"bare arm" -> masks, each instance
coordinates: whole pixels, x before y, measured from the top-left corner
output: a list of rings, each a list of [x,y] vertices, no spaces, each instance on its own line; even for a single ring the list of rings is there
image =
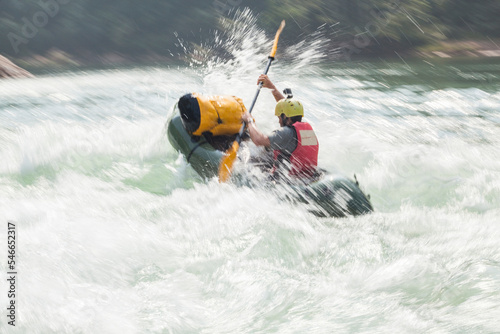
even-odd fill
[[[257,129],[250,114],[248,112],[243,115],[242,119],[247,123],[250,136],[251,139],[254,144],[258,146],[263,146],[268,147],[270,146],[270,142],[269,137],[265,135]]]
[[[267,75],[263,74],[261,75],[260,75],[258,79],[258,83],[261,82],[263,82],[263,87],[266,88],[271,89],[271,91],[274,97],[277,102],[282,99],[284,99],[284,97],[281,93],[272,82]]]

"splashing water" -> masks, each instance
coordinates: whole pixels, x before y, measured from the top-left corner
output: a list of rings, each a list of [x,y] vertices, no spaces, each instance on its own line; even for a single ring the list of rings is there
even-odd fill
[[[163,131],[168,112],[179,97],[189,91],[216,94],[235,94],[249,104],[255,90],[256,78],[265,65],[270,39],[255,26],[255,17],[243,11],[234,26],[218,37],[233,57],[202,59],[197,66],[180,68],[153,68],[84,72],[0,82],[0,210],[5,227],[0,233],[0,272],[6,273],[6,221],[16,222],[18,235],[18,333],[138,333],[230,332],[247,333],[292,332],[351,332],[355,333],[396,332],[497,332],[500,276],[500,158],[499,154],[500,62],[491,61],[427,63],[420,61],[375,63],[335,64],[322,57],[321,43],[289,46],[282,53],[291,55],[301,49],[312,56],[273,65],[270,76],[279,88],[290,87],[305,106],[307,119],[314,125],[320,144],[320,167],[350,176],[355,172],[365,191],[371,194],[376,213],[364,217],[343,219],[318,218],[261,190],[201,180],[169,144]],[[266,133],[278,127],[273,111],[275,98],[263,90],[254,112],[258,126]],[[0,303],[4,320],[7,301],[6,285],[1,285]],[[12,330],[1,320],[0,333]],[[306,40],[322,40],[309,35]]]

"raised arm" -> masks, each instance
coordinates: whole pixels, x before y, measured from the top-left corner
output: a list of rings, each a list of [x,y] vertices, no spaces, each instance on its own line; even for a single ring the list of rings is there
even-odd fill
[[[284,97],[281,93],[272,82],[267,75],[263,74],[259,76],[257,84],[259,84],[259,82],[263,82],[263,87],[266,88],[271,89],[272,91],[272,93],[276,101],[277,102],[282,99],[284,99]]]

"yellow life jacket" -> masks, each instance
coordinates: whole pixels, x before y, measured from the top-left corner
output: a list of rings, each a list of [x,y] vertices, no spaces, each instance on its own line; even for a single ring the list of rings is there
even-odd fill
[[[192,135],[199,136],[206,132],[210,132],[213,136],[228,135],[233,135],[238,133],[242,123],[241,119],[243,114],[246,112],[246,108],[241,99],[235,96],[206,96],[196,93],[191,94],[197,99],[200,111],[200,122],[199,126],[196,130],[192,131]]]

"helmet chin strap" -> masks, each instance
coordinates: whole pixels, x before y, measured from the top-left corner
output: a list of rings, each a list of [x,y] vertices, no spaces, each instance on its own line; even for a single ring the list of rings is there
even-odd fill
[[[280,117],[282,122],[282,126],[287,126],[288,124],[289,116],[288,118],[285,114],[281,114]]]

